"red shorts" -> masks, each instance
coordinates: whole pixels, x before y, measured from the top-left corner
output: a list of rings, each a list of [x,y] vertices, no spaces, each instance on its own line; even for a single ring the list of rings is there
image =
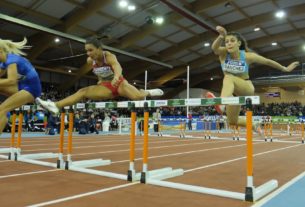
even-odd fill
[[[125,78],[121,76],[118,81],[117,87],[115,87],[110,83],[112,82],[101,82],[100,85],[104,86],[109,89],[110,89],[114,97],[118,96],[119,95],[118,93],[118,89],[120,85],[125,79]]]

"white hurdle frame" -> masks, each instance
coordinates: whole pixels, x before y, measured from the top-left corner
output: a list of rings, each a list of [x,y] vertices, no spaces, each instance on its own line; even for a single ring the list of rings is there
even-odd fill
[[[18,146],[15,150],[14,157],[15,161],[18,161],[33,164],[50,167],[55,168],[59,168],[61,167],[57,164],[59,163],[53,163],[45,161],[39,160],[42,159],[47,159],[58,158],[59,160],[62,159],[60,153],[54,153],[50,152],[44,153],[24,154],[21,153],[21,149],[19,145]],[[29,105],[25,105],[20,108],[23,109],[19,112],[22,113],[25,111],[30,109],[32,107]],[[18,139],[22,140],[21,139],[22,128],[19,127],[18,130]],[[23,118],[21,119],[19,119],[19,124],[20,122],[22,123],[23,122]]]

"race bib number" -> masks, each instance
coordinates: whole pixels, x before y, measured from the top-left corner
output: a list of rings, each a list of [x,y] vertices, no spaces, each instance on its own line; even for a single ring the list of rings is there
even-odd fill
[[[223,66],[223,71],[235,74],[238,74],[246,72],[246,63],[244,61],[236,60],[226,60]]]

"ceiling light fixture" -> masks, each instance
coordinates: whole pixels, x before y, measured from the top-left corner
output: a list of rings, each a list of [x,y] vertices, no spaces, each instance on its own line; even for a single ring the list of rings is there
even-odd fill
[[[254,28],[254,31],[260,31],[261,28],[257,26]]]
[[[127,9],[129,10],[127,11],[133,11],[137,8],[136,7],[135,5],[128,5]]]
[[[277,46],[278,43],[276,42],[272,42],[271,45],[273,46]]]
[[[210,45],[210,43],[209,42],[205,42],[204,45],[204,47],[209,47]]]
[[[164,18],[162,17],[156,17],[155,21],[157,25],[158,23],[159,25],[163,23],[164,22]]]
[[[126,0],[122,0],[119,2],[119,6],[122,8],[123,8],[127,7],[128,3]]]
[[[278,18],[282,18],[286,16],[286,13],[283,11],[281,10],[277,12],[276,11],[275,16]]]

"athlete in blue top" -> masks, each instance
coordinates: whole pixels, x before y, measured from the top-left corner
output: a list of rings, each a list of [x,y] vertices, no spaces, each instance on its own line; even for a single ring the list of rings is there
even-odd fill
[[[275,68],[284,72],[289,72],[296,68],[299,64],[299,62],[292,62],[288,67],[283,66],[275,61],[261,56],[255,53],[250,51],[245,40],[239,33],[235,32],[227,33],[226,29],[220,26],[217,26],[216,29],[218,31],[219,35],[213,43],[212,45],[212,49],[216,55],[218,55],[221,63],[222,69],[224,73],[223,85],[221,93],[221,97],[230,97],[234,95],[239,96],[250,96],[254,95],[254,87],[252,83],[249,79],[249,64],[256,63],[266,65]],[[226,112],[229,124],[237,126],[246,126],[246,119],[239,119],[240,107],[239,105],[232,105],[226,107]],[[220,114],[224,110],[224,106],[217,106],[216,109]],[[261,133],[259,126],[259,122],[253,125],[255,130]],[[215,97],[213,93],[208,92],[207,97],[211,98]],[[221,46],[223,41],[225,41],[225,47]]]
[[[11,111],[25,104],[34,102],[35,98],[39,97],[41,94],[41,85],[40,80],[37,73],[34,68],[28,60],[20,55],[26,55],[21,50],[27,47],[26,45],[27,41],[26,39],[20,42],[14,42],[7,40],[0,39],[0,77],[7,73],[7,78],[0,78],[0,94],[4,95],[9,97],[0,105],[0,134],[1,134],[7,122],[6,114]]]

